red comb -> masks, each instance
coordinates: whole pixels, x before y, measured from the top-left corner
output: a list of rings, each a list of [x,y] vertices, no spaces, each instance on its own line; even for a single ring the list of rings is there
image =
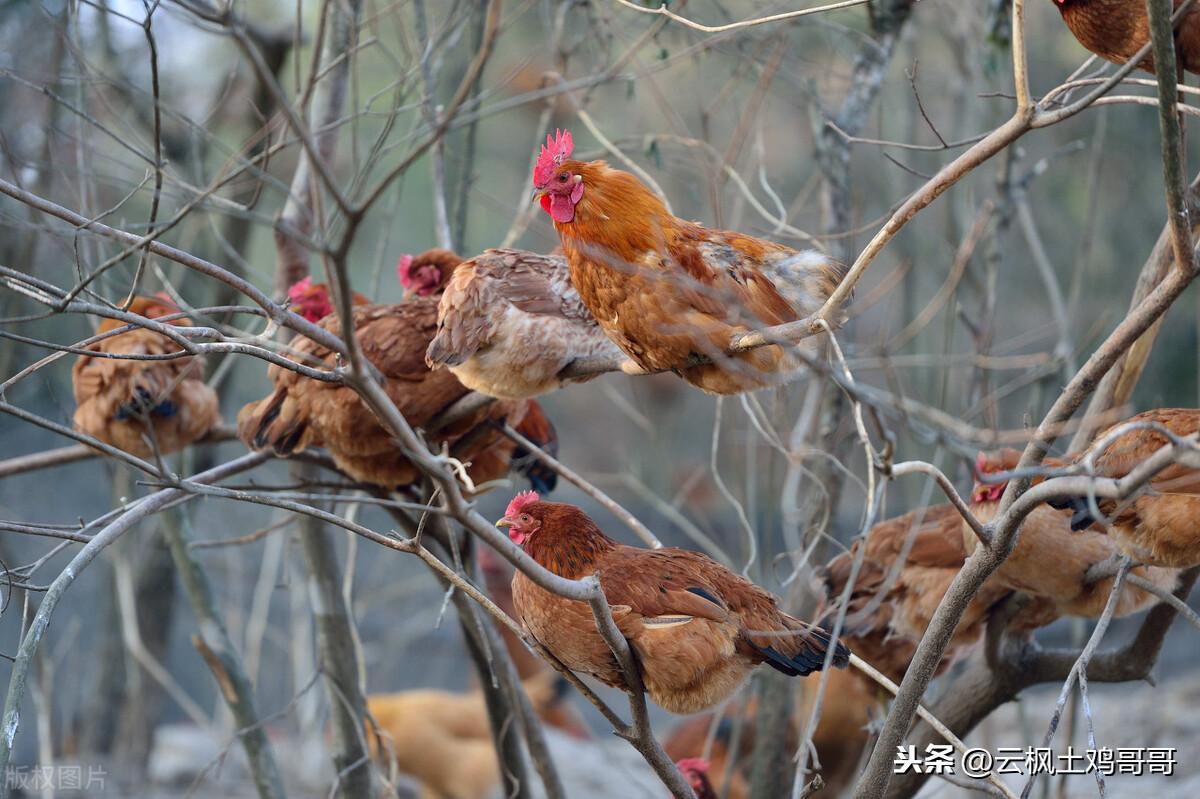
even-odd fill
[[[414,259],[412,255],[408,254],[402,254],[398,260],[397,267],[397,274],[399,282],[406,287],[411,275],[411,269]]]
[[[306,277],[290,286],[287,291],[287,295],[291,300],[296,301],[303,297],[312,287],[312,279],[310,275]]]
[[[548,134],[546,144],[542,146],[533,174],[533,182],[535,186],[542,186],[549,182],[556,168],[573,152],[573,139],[569,131],[556,129],[556,134],[552,137]]]
[[[982,475],[986,473],[988,469],[988,459],[986,453],[980,451],[977,457],[975,465],[976,475]]]
[[[680,759],[676,764],[681,772],[692,771],[703,774],[707,773],[710,767],[708,761],[703,758],[698,757]]]
[[[539,495],[533,490],[522,492],[517,494],[509,504],[506,509],[506,517],[512,517],[520,514],[526,506],[539,501]]]

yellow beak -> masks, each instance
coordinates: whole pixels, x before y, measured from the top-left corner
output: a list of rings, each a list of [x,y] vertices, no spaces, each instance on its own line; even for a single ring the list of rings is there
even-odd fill
[[[531,203],[537,203],[544,196],[548,193],[548,190],[535,188],[531,196]]]
[[[515,526],[514,522],[506,518],[503,518],[495,522],[495,526],[498,528],[502,528]]]

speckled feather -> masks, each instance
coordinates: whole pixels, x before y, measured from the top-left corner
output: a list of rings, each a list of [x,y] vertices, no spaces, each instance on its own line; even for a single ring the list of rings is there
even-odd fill
[[[202,382],[202,362],[190,356],[169,360],[143,361],[86,356],[80,356],[73,365],[72,380],[76,408],[74,422],[76,429],[138,457],[147,458],[154,452],[147,441],[149,423],[159,451],[164,454],[177,451],[201,438],[220,421],[217,394]],[[164,335],[142,328],[136,328],[88,346],[94,352],[133,355],[163,355],[178,352],[180,347]],[[151,318],[178,311],[153,298],[137,297],[129,308],[129,312]],[[106,318],[98,332],[104,332],[124,326],[124,322]],[[182,327],[191,324],[185,318],[166,323]]]
[[[622,545],[607,538],[579,508],[558,503],[535,502],[522,509],[541,520],[541,528],[525,542],[525,549],[537,562],[559,575],[575,579],[597,573],[616,622],[638,657],[647,691],[654,701],[673,713],[693,713],[717,704],[739,687],[754,667],[764,662],[789,674],[806,674],[822,668],[829,636],[821,629],[781,612],[770,594],[700,553],[672,548],[649,550]],[[597,630],[588,604],[551,595],[518,572],[513,579],[513,600],[519,614],[530,633],[573,669],[592,675],[608,685],[624,687],[613,656]],[[840,646],[833,663],[844,666],[849,655]]]
[[[469,388],[492,396],[513,399],[537,396],[561,387],[560,372],[574,361],[590,359],[620,359],[620,350],[605,336],[571,284],[566,259],[560,255],[542,255],[518,250],[491,249],[465,262],[456,270],[439,304],[437,331],[426,356],[430,366],[445,365]]]

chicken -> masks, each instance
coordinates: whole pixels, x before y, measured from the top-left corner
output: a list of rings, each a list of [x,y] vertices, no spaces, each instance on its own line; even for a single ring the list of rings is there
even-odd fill
[[[879,699],[871,684],[854,670],[835,670],[828,676],[820,720],[813,737],[816,758],[829,795],[836,796],[848,785],[857,772],[861,756],[868,740],[868,728]],[[729,799],[749,799],[749,773],[755,740],[755,721],[758,711],[757,698],[728,708],[719,720],[710,745],[709,739],[714,718],[709,714],[684,720],[673,728],[663,742],[665,751],[673,759],[704,756],[711,765],[708,773],[718,794]],[[801,680],[797,693],[788,742],[790,751],[797,747],[815,701],[818,677]],[[731,751],[736,729],[740,723],[737,752]],[[727,770],[730,777],[726,786]]]
[[[822,669],[829,641],[826,631],[781,612],[770,594],[700,553],[674,548],[650,550],[622,545],[607,537],[581,509],[567,504],[542,502],[534,491],[516,495],[496,525],[509,528],[510,538],[543,567],[564,578],[577,579],[597,573],[614,620],[641,664],[643,682],[651,699],[670,712],[686,714],[709,708],[731,695],[757,665],[763,663],[794,677]],[[513,579],[513,597],[516,613],[530,634],[571,669],[589,675],[612,687],[627,687],[614,656],[597,630],[589,604],[560,597],[541,588],[518,570]],[[847,665],[850,652],[839,645],[831,658],[835,666]]]
[[[509,616],[515,616],[512,593],[512,568],[506,562],[492,554],[490,549],[480,546],[476,552],[487,590],[492,600]],[[529,649],[520,638],[508,626],[498,625],[507,650],[520,678],[527,681],[545,675],[549,670],[547,664]],[[582,715],[575,705],[567,701],[559,701],[552,705],[546,704],[544,711],[540,711],[543,721],[579,739],[590,739],[590,732]],[[565,680],[559,680],[556,684],[565,690],[568,685]]]
[[[267,372],[275,388],[267,398],[244,406],[238,417],[239,436],[251,449],[271,449],[282,458],[316,445],[327,449],[340,469],[357,481],[391,489],[410,485],[420,476],[370,410],[350,387],[311,379],[273,364]],[[412,426],[422,428],[469,391],[449,372],[428,370],[423,355],[436,327],[437,295],[426,290],[434,278],[429,270],[451,262],[419,257],[401,265],[401,279],[418,297],[397,305],[358,305],[353,308],[355,332],[365,357],[383,373],[385,391]],[[519,455],[517,445],[503,436],[492,424],[507,422],[541,445],[552,445],[555,431],[534,401],[496,402],[432,434],[429,441],[436,446],[447,445],[452,455],[469,464],[468,474],[477,485],[505,477]],[[339,356],[306,337],[296,335],[289,344],[289,357],[298,362],[333,369]],[[335,335],[342,333],[339,318],[331,313],[319,323]],[[545,487],[553,482],[536,470],[531,483]],[[526,463],[526,471],[534,468],[536,462]],[[440,259],[446,251],[433,251]]]
[[[306,277],[288,288],[289,309],[311,322],[316,323],[333,312],[333,306],[327,285],[323,283],[314,284],[311,277]],[[370,304],[370,300],[354,291],[351,298],[352,304],[356,306]]]
[[[552,219],[568,263],[572,284],[605,333],[644,371],[674,371],[686,381],[712,394],[736,394],[780,382],[796,363],[776,344],[730,355],[726,353],[733,335],[794,321],[816,312],[845,276],[843,266],[815,252],[799,252],[782,245],[732,232],[713,230],[671,216],[663,202],[632,175],[597,161],[587,163],[568,159],[574,146],[569,132],[561,131],[542,148],[533,173],[534,194]]]
[[[917,645],[937,607],[966,558],[961,530],[962,519],[952,505],[940,505],[919,509],[879,523],[870,529],[865,539],[865,553],[851,593],[844,625],[844,639],[861,657],[897,682],[903,677]],[[988,610],[1011,591],[990,581],[984,584],[966,609],[938,669],[943,670],[964,655],[981,637]],[[833,558],[819,573],[828,603],[836,602],[842,595],[863,541],[856,541],[850,550]],[[901,565],[895,567],[911,535],[913,539]]]
[[[1173,568],[1186,568],[1200,563],[1200,471],[1180,464],[1174,464],[1161,471],[1133,497],[1124,501],[1097,498],[1097,506],[1104,519],[1094,518],[1086,497],[1076,497],[1050,503],[1057,506],[1070,507],[1075,511],[1070,523],[1072,531],[1110,523],[1109,533],[1120,550],[1137,563]],[[1117,424],[1100,433],[1093,445],[1074,460],[1093,454],[1096,475],[1109,478],[1122,478],[1169,441],[1160,433],[1150,428],[1134,429],[1119,436],[1101,451],[1096,451],[1098,445]],[[1200,430],[1200,410],[1169,408],[1140,413],[1119,424],[1136,423],[1161,426],[1179,437],[1195,436]]]
[[[1124,64],[1138,52],[1150,39],[1145,0],[1053,0],[1067,26],[1081,45],[1093,53],[1113,63]],[[1175,26],[1176,59],[1185,70],[1193,73],[1200,72],[1200,5],[1194,3]],[[1154,66],[1152,55],[1147,55],[1137,66],[1153,74]],[[1174,0],[1173,7],[1177,9],[1185,0]]]
[[[156,450],[162,454],[178,451],[206,435],[220,421],[217,394],[202,381],[202,363],[192,356],[161,360],[132,360],[116,356],[159,356],[180,352],[180,346],[165,335],[136,326],[131,330],[93,343],[86,348],[97,354],[80,356],[73,366],[72,380],[75,402],[74,425],[79,431],[139,458],[150,458]],[[165,294],[152,297],[135,297],[127,311],[151,320],[180,311]],[[96,332],[101,334],[127,326],[123,321],[105,318]],[[185,328],[191,324],[185,319],[175,319],[166,323]]]
[[[717,799],[718,795],[710,779],[710,763],[702,758],[686,758],[679,761],[675,764],[687,781],[697,799]]]
[[[749,799],[748,768],[754,742],[753,720],[758,704],[752,701],[727,708],[724,715],[716,721],[717,727],[710,743],[709,739],[714,719],[712,715],[702,715],[683,720],[671,730],[663,742],[664,751],[683,769],[683,764],[690,760],[700,760],[708,765],[706,774],[716,794],[727,799]],[[735,730],[739,720],[742,724],[737,750],[733,751]]]
[[[1102,614],[1115,578],[1111,576],[1088,584],[1084,576],[1091,566],[1108,560],[1117,550],[1113,539],[1097,531],[1071,532],[1069,513],[1043,505],[1036,508],[1023,522],[1011,553],[989,579],[1026,594],[1051,600],[1062,615],[1097,618]],[[977,483],[973,491],[971,510],[984,523],[994,520],[1006,482]],[[980,455],[975,468],[981,477],[1016,469],[1021,453],[1010,448],[994,453]],[[1115,608],[1115,616],[1120,617],[1137,612],[1158,601],[1154,595],[1127,583]],[[1139,567],[1132,572],[1169,591],[1174,589],[1177,578],[1175,570],[1152,567]],[[968,555],[979,545],[974,532],[964,523],[962,527],[963,540]]]
[[[377,737],[373,724],[367,723],[367,739],[373,754],[386,771],[393,756],[398,770],[415,778],[422,784],[421,796],[430,799],[486,799],[500,786],[500,774],[484,697],[479,691],[464,694],[434,690],[413,690],[388,694],[375,694],[367,696],[367,710],[380,731]],[[562,688],[566,683],[557,674],[546,672],[522,683],[537,715],[551,726],[566,693]]]
[[[621,352],[601,330],[571,284],[566,259],[559,255],[542,255],[516,250],[492,249],[463,263],[454,273],[439,304],[437,332],[426,353],[429,367],[446,366],[469,388],[491,396],[512,399],[533,397],[555,390],[567,381],[559,375],[566,367],[585,361],[620,360]]]

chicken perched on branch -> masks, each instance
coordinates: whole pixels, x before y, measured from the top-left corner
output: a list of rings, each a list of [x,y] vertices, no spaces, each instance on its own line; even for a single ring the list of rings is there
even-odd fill
[[[1068,28],[1085,48],[1100,57],[1117,64],[1124,64],[1151,40],[1145,0],[1053,0]],[[1200,4],[1194,2],[1175,26],[1175,45],[1177,62],[1188,72],[1200,72]],[[1148,55],[1136,66],[1153,74],[1155,69],[1152,55]],[[1185,0],[1173,0],[1173,9],[1178,9]]]
[[[97,354],[81,356],[75,363],[71,375],[76,406],[73,423],[78,430],[140,458],[150,457],[155,449],[163,454],[180,450],[201,438],[220,421],[217,394],[202,382],[202,362],[191,356],[169,359],[138,360],[120,356],[162,356],[179,352],[181,346],[163,334],[137,326],[128,331],[97,341],[87,348]],[[179,312],[179,308],[164,293],[153,297],[136,297],[127,311],[150,320]],[[121,320],[105,318],[96,332],[102,334],[127,326]],[[165,323],[183,328],[191,324],[184,318]]]
[[[1114,539],[1097,531],[1071,532],[1070,513],[1040,505],[1023,520],[1013,551],[988,580],[1032,596],[1051,600],[1062,615],[1098,618],[1103,612],[1115,578],[1111,576],[1090,583],[1084,578],[1090,567],[1108,560],[1118,551]],[[977,476],[988,481],[977,483],[973,491],[971,510],[979,520],[986,523],[995,518],[1007,481],[997,482],[990,476],[1017,469],[1021,453],[1011,448],[992,453],[981,453],[976,464]],[[1154,595],[1130,584],[1125,584],[1114,613],[1120,617],[1140,611],[1158,601]],[[1173,590],[1177,581],[1175,570],[1153,567],[1137,567],[1133,573],[1168,591]],[[979,544],[974,532],[963,523],[962,534],[967,554],[972,553]]]
[[[518,250],[492,249],[464,262],[454,273],[439,304],[437,333],[427,350],[427,361],[432,368],[445,365],[469,388],[491,396],[513,399],[533,397],[558,389],[567,381],[561,374],[567,367],[590,361],[620,360],[621,352],[603,333],[571,284],[566,259],[559,255],[541,255]]]
[[[606,536],[581,509],[567,504],[542,502],[533,491],[516,495],[497,525],[509,528],[510,538],[543,567],[564,578],[580,579],[597,573],[616,624],[637,657],[648,695],[670,712],[688,714],[712,707],[735,691],[755,667],[764,663],[792,677],[823,669],[830,640],[825,630],[780,612],[773,596],[700,553],[674,548],[648,550],[619,544]],[[513,598],[517,614],[529,633],[571,669],[592,676],[611,687],[627,687],[615,657],[598,631],[589,604],[552,595],[518,570],[513,580]],[[850,652],[839,645],[831,660],[835,666],[847,665]]]
[[[798,252],[786,246],[732,232],[714,230],[673,217],[661,200],[631,174],[610,168],[602,161],[584,162],[569,159],[574,145],[569,131],[548,138],[533,171],[534,193],[553,220],[569,265],[572,284],[601,327],[642,371],[674,371],[690,383],[713,394],[734,394],[778,383],[796,366],[781,346],[775,345],[729,354],[734,335],[798,320],[816,312],[844,278],[843,266],[815,252]]]
[[[1122,500],[1097,498],[1096,504],[1102,518],[1096,518],[1086,496],[1054,501],[1052,505],[1072,508],[1071,529],[1076,531],[1095,527],[1102,530],[1105,523],[1117,547],[1135,562],[1173,568],[1186,568],[1200,563],[1200,471],[1181,464],[1172,464],[1160,472],[1130,499]],[[1147,425],[1128,431],[1099,450],[1109,432],[1119,425],[1114,425],[1099,434],[1093,446],[1076,457],[1076,463],[1091,456],[1098,476],[1118,479],[1126,476],[1145,460],[1171,441],[1153,427],[1164,428],[1179,438],[1195,437],[1200,430],[1200,410],[1169,408],[1140,413],[1121,423]]]
[[[868,531],[865,541],[856,541],[850,550],[831,559],[819,572],[828,604],[836,602],[844,592],[861,546],[866,548],[850,595],[843,634],[846,641],[861,657],[894,680],[900,681],[936,608],[966,559],[961,530],[963,519],[951,504],[922,508],[877,524]],[[1011,591],[990,581],[984,584],[969,604],[947,648],[939,669],[944,670],[968,651],[981,637],[988,610]]]
[[[387,488],[405,487],[418,479],[419,473],[353,389],[346,386],[314,380],[274,364],[267,373],[274,384],[272,395],[244,407],[238,417],[239,437],[253,449],[271,449],[282,458],[318,445],[328,450],[341,470],[358,481]],[[454,261],[440,250],[400,264],[401,282],[418,297],[396,305],[356,305],[353,310],[355,333],[365,357],[383,374],[385,391],[412,426],[420,429],[469,392],[450,372],[428,370],[423,356],[436,328],[437,300],[436,281],[445,281]],[[543,473],[535,460],[524,460],[516,445],[500,433],[495,424],[508,423],[541,445],[551,446],[555,431],[534,401],[496,402],[429,435],[430,444],[448,447],[452,456],[470,465],[467,473],[476,485],[504,477],[520,458],[534,485],[545,488],[553,486],[553,474]],[[288,356],[299,363],[331,369],[337,366],[337,354],[303,336],[295,336],[289,344]],[[332,313],[319,321],[322,327],[338,336],[342,333],[340,319]],[[308,299],[317,306],[319,295]]]

